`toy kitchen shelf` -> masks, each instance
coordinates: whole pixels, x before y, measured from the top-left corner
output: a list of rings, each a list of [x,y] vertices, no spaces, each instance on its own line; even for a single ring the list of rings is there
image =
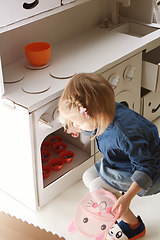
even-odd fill
[[[15,28],[20,27],[33,22],[53,15],[64,11],[74,7],[85,3],[92,0],[62,0],[54,0],[54,4],[52,0],[40,1],[36,0],[31,3],[28,4],[22,1],[21,3],[19,2],[16,3],[12,2],[11,4],[10,0],[6,0],[6,2],[1,4],[0,15],[0,33],[11,30]],[[25,5],[29,5],[26,8]]]

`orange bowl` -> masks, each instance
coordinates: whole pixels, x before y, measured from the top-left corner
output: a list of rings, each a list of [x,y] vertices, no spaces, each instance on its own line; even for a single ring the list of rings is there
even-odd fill
[[[51,152],[49,150],[45,149],[41,151],[41,156],[42,162],[47,162],[49,159],[51,155]]]
[[[49,164],[53,171],[57,171],[61,170],[62,167],[64,162],[63,161],[61,158],[54,158],[50,160],[49,163]]]
[[[42,167],[43,179],[44,179],[48,178],[51,172],[51,168],[50,167],[46,165],[42,165]]]
[[[32,65],[37,66],[42,66],[46,64],[49,60],[51,55],[51,45],[49,43],[43,42],[34,42],[29,44],[24,47],[25,53],[27,59]]]
[[[51,146],[50,142],[46,141],[43,141],[41,146],[41,150],[49,150],[50,146]]]
[[[65,163],[70,163],[72,160],[74,156],[74,153],[73,152],[68,150],[69,151],[62,151],[60,154],[60,156],[64,162]]]
[[[63,138],[59,136],[53,136],[51,137],[50,137],[48,141],[52,144],[50,145],[54,145],[56,142],[60,141],[63,141]]]
[[[59,141],[54,144],[52,146],[54,150],[57,154],[60,154],[60,152],[65,151],[67,147],[67,146],[68,145],[63,142]]]

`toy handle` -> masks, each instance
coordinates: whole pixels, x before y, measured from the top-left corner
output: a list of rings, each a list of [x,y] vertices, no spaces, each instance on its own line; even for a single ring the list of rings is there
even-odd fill
[[[110,214],[116,219],[117,219],[118,211],[114,212],[112,212],[112,207],[109,207],[106,209],[106,213]]]

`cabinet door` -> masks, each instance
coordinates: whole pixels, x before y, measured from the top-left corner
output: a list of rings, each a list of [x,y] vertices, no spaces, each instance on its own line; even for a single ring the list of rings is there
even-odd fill
[[[24,19],[35,15],[48,10],[51,9],[52,9],[61,5],[61,0],[17,0],[4,0],[6,1],[1,1],[0,6],[0,27],[5,26]]]
[[[115,97],[117,102],[120,102],[129,107],[133,110],[137,111],[139,114],[140,110],[140,100],[141,80],[141,74],[142,58],[142,54],[140,51],[140,53],[130,58],[110,69],[102,73],[102,75],[105,79],[109,81],[113,87],[115,92]]]
[[[7,193],[11,196],[30,208],[36,210],[38,203],[37,203],[36,180],[35,170],[34,151],[33,143],[32,126],[32,121],[27,109],[20,106],[16,105],[12,109],[8,107],[4,103],[0,101],[0,110],[1,114],[0,125],[1,148],[0,169],[0,189]]]

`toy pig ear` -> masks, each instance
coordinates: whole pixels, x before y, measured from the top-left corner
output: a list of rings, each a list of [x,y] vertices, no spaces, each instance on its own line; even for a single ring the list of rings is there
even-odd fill
[[[106,233],[103,234],[97,237],[95,237],[95,240],[105,240],[106,238],[105,237]]]
[[[78,231],[75,225],[74,220],[73,220],[70,225],[68,229],[68,234],[70,234],[74,233]]]

